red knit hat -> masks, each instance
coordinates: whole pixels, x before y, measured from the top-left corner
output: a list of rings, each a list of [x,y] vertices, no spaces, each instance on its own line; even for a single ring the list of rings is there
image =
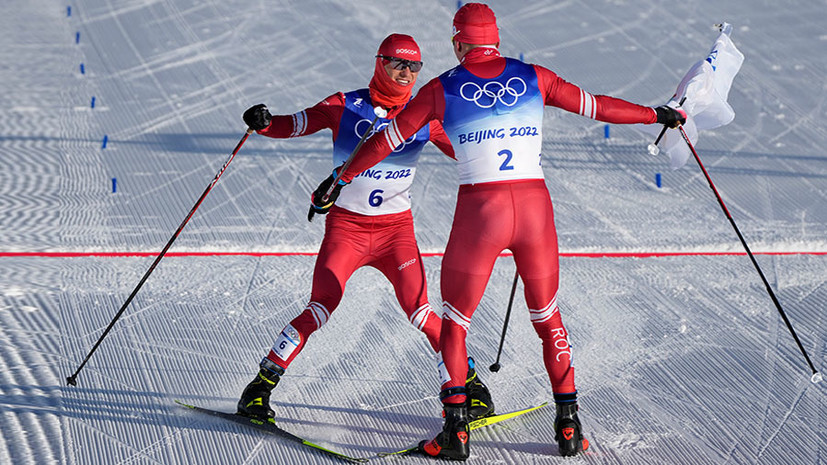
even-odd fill
[[[406,60],[417,61],[421,61],[421,53],[418,45],[411,36],[402,34],[391,34],[385,38],[379,47],[377,55],[401,58]]]
[[[467,44],[484,45],[499,43],[499,37],[495,14],[487,5],[480,3],[467,3],[460,8],[456,13],[453,20],[453,39]]]

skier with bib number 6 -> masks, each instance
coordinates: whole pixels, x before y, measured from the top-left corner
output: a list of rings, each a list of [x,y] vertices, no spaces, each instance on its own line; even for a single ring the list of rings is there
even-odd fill
[[[440,395],[445,415],[444,428],[434,439],[420,442],[420,451],[426,455],[465,461],[470,452],[470,436],[465,377],[467,351],[465,341],[473,314],[481,299],[498,255],[507,248],[512,251],[518,272],[524,284],[531,322],[542,343],[543,358],[556,405],[555,437],[561,456],[575,455],[588,447],[579,418],[570,343],[558,309],[559,257],[552,205],[541,163],[544,106],[553,106],[594,119],[615,124],[658,123],[673,127],[686,121],[684,111],[667,107],[649,108],[608,96],[593,95],[568,82],[549,69],[500,56],[496,16],[486,4],[470,3],[463,5],[454,16],[452,46],[460,65],[429,81],[385,129],[367,141],[355,155],[352,163],[340,176],[344,184],[386,157],[399,144],[422,127],[440,121],[455,150],[460,183],[454,219],[441,270],[441,289],[443,304],[439,371],[442,384]]]
[[[336,185],[326,203],[320,200],[333,184],[334,176],[330,175],[313,194],[314,205],[308,218],[316,214],[326,215],[325,232],[315,265],[310,299],[305,309],[282,330],[272,348],[259,364],[259,372],[244,390],[238,404],[238,414],[263,419],[275,416],[268,399],[291,363],[304,347],[309,337],[326,323],[341,301],[347,280],[360,267],[371,266],[383,273],[393,286],[399,303],[413,325],[424,333],[434,351],[438,351],[441,321],[428,303],[425,273],[415,236],[409,192],[415,174],[417,161],[425,144],[430,141],[452,159],[453,149],[440,124],[434,121],[411,134],[392,148],[392,153],[369,174],[355,179],[346,191],[341,191],[342,184]],[[342,165],[368,130],[375,131],[389,123],[408,103],[422,63],[419,45],[409,35],[391,34],[381,43],[376,56],[374,73],[368,88],[336,93],[311,107],[291,115],[272,115],[263,103],[245,110],[243,118],[247,125],[262,135],[275,138],[301,137],[326,129],[332,130],[334,167]],[[493,406],[488,389],[480,380],[470,358],[466,362],[465,383],[473,394],[469,401],[473,416],[479,417],[493,414]]]

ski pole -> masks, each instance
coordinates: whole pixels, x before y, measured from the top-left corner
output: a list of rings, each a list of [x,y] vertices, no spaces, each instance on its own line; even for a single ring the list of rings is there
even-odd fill
[[[771,298],[783,320],[798,346],[806,361],[812,371],[811,382],[818,383],[822,380],[822,376],[815,368],[793,327],[760,267],[734,220],[724,203],[712,180],[700,159],[700,158],[693,145],[689,139],[682,126],[678,127],[684,140],[688,146],[701,169],[708,183],[715,195],[724,213],[728,219],[762,280]]]
[[[365,132],[348,158],[338,171],[333,182],[321,199],[323,204],[327,202],[344,171],[349,167],[354,157],[366,140],[371,134],[374,127],[379,118],[383,118],[387,116],[387,111],[381,107],[377,106],[374,109],[375,117],[368,128]],[[308,221],[312,221],[315,211],[312,204],[308,213]]]
[[[76,370],[71,376],[67,377],[67,385],[77,386],[77,376],[103,341],[114,325],[124,312],[137,293],[177,238],[183,229],[210,191],[218,181],[221,176],[247,139],[254,131],[248,128],[246,132],[237,145],[228,159],[217,173],[168,242],[141,279],[97,341]]]
[[[387,111],[381,107],[377,106],[374,109],[375,117],[368,128],[362,136],[354,149],[337,174],[333,182],[325,194],[322,198],[322,202],[326,202],[328,200],[340,178],[344,172],[352,162],[356,153],[357,153],[366,140],[370,135],[375,125],[379,118],[383,118],[387,116]]]
[[[516,270],[513,282],[504,323],[498,350],[496,360],[488,369],[492,372],[498,372],[501,367],[499,362],[509,321],[516,290],[519,275]]]

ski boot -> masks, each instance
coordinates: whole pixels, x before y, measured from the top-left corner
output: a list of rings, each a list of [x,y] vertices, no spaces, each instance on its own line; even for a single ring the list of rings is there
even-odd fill
[[[581,423],[577,415],[578,405],[576,401],[575,402],[561,403],[556,403],[556,416],[554,424],[555,428],[555,439],[558,444],[559,451],[562,456],[573,456],[588,449],[589,441],[583,437]]]
[[[421,441],[418,446],[419,452],[427,456],[464,461],[469,457],[470,430],[466,404],[444,404],[445,423],[442,431],[434,439]]]
[[[246,386],[237,405],[237,414],[248,417],[266,421],[270,418],[273,418],[275,414],[269,404],[271,391],[275,388],[285,370],[265,357],[260,364],[260,370],[255,379]]]
[[[469,421],[473,421],[494,414],[494,404],[487,386],[482,382],[475,369],[475,363],[472,357],[468,357],[468,369],[466,381],[466,390],[467,400],[466,402]]]

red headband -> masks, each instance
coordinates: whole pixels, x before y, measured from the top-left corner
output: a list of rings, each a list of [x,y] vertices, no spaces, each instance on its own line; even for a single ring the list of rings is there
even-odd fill
[[[379,48],[377,54],[385,56],[402,58],[402,59],[414,61],[421,61],[421,53],[418,45],[411,36],[402,34],[392,34],[384,39]]]

